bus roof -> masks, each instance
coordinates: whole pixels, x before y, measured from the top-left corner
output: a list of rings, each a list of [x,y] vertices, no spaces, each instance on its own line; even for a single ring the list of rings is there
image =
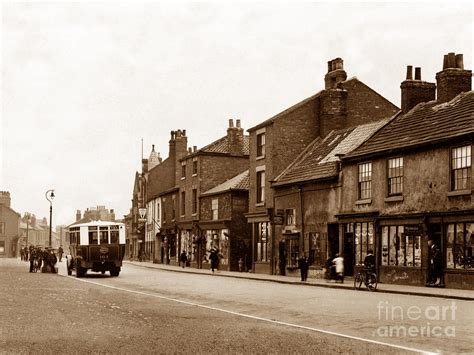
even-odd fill
[[[97,220],[99,221],[93,221],[85,223],[75,224],[68,227],[71,228],[78,227],[91,226],[108,226],[115,225],[124,226],[124,223],[119,222],[105,221]]]

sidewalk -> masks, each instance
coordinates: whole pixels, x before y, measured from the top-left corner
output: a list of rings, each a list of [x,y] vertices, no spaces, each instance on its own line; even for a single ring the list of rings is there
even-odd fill
[[[328,282],[322,279],[309,279],[305,282],[301,282],[299,278],[287,276],[247,273],[243,273],[228,271],[219,271],[214,273],[215,276],[238,278],[253,280],[273,282],[306,286],[322,287],[353,290],[353,278],[347,278],[343,284],[332,281]],[[432,297],[474,301],[474,291],[466,290],[439,288],[428,288],[416,286],[385,284],[378,284],[376,292]],[[175,266],[160,264],[155,264],[151,262],[123,261],[126,263],[147,268],[158,269],[173,272],[181,272],[194,274],[211,275],[212,271],[205,269],[197,269],[188,267],[184,268]],[[368,292],[363,285],[360,292]]]

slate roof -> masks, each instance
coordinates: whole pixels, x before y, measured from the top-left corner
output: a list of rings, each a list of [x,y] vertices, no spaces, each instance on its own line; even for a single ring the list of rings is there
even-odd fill
[[[201,152],[210,153],[222,153],[224,154],[229,153],[228,146],[228,141],[227,136],[225,136],[221,138],[198,150],[194,154]],[[250,146],[249,141],[250,140],[248,135],[244,135],[244,155],[249,155],[249,150]]]
[[[319,137],[309,144],[307,148],[275,179],[272,186],[278,186],[316,180],[334,177],[338,175],[338,170],[337,163],[340,159],[339,154],[345,155],[355,149],[370,137],[378,130],[389,122],[394,117],[383,120],[341,130],[331,131],[324,139]]]
[[[238,175],[215,187],[201,194],[201,196],[214,194],[232,190],[249,190],[249,170],[246,170]]]
[[[440,104],[434,101],[419,104],[407,113],[398,116],[361,146],[343,158],[354,158],[372,154],[377,154],[409,147],[421,146],[426,144],[430,144],[474,133],[474,91],[462,93],[449,102]]]

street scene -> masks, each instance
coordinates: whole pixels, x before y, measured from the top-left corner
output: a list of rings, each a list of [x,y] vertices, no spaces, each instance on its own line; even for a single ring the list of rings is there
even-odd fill
[[[473,38],[474,6],[463,1],[406,2],[304,1],[280,2],[254,1],[155,1],[143,2],[73,1],[4,1],[0,5],[2,87],[0,102],[0,354],[59,353],[104,354],[187,353],[289,354],[474,353],[474,187],[472,155],[474,141]]]
[[[474,314],[472,302],[442,298],[397,295],[286,284],[225,277],[210,273],[200,275],[187,273],[177,268],[178,272],[149,268],[139,265],[126,264],[120,277],[91,273],[83,278],[67,277],[64,261],[59,266],[59,274],[29,274],[25,263],[15,259],[1,259],[1,292],[3,309],[0,321],[2,331],[1,346],[4,353],[38,352],[125,353],[187,353],[191,352],[222,353],[272,353],[276,350],[281,353],[402,353],[427,352],[468,353],[472,351],[472,321]],[[428,326],[437,330],[426,337],[403,335],[403,328],[421,331]],[[396,330],[387,330],[396,325]]]

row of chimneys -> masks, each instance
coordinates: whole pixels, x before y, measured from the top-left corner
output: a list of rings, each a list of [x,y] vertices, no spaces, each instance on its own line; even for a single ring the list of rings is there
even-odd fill
[[[448,53],[443,59],[443,70],[436,74],[436,78],[437,84],[432,83],[421,80],[421,67],[415,67],[415,77],[413,80],[413,68],[411,65],[407,66],[406,80],[401,83],[401,109],[402,113],[408,112],[419,103],[431,101],[436,99],[438,103],[444,103],[449,101],[461,93],[470,91],[472,86],[472,70],[464,70],[463,58],[463,54]]]

